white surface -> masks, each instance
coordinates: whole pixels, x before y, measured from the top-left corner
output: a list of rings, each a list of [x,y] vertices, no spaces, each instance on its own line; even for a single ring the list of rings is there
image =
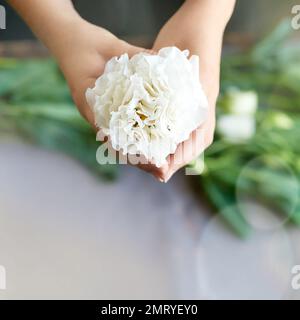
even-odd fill
[[[207,225],[208,216],[188,188],[185,177],[179,174],[167,184],[162,184],[135,168],[124,167],[120,180],[111,184],[106,184],[96,179],[76,162],[67,157],[16,142],[0,142],[0,264],[6,268],[7,278],[7,290],[0,290],[0,299],[49,298],[81,298],[85,299],[122,298],[132,299],[213,298],[299,298],[299,293],[290,289],[290,264],[300,264],[299,231],[294,229],[288,234],[281,230],[256,233],[251,239],[245,242],[234,236],[216,220],[212,220]]]
[[[295,264],[295,257],[290,239],[285,229],[278,228],[268,232],[261,231],[257,230],[250,239],[243,241],[236,241],[236,237],[226,231],[220,218],[218,216],[209,223],[201,237],[201,243],[198,254],[198,279],[202,294],[208,299],[276,299],[284,299],[291,290],[291,272],[292,268]]]
[[[188,297],[193,297],[193,289],[190,293],[185,287],[191,282],[183,273],[183,280],[180,279],[181,269],[188,270],[185,264],[189,263],[188,252],[191,248],[192,234],[187,229],[184,213],[192,197],[187,196],[188,192],[180,192],[182,184],[175,181],[168,185],[162,184],[138,170],[126,166],[120,180],[111,184],[104,183],[96,179],[76,162],[64,156],[14,142],[0,144],[0,264],[7,269],[7,291],[0,291],[0,298],[163,298],[180,298],[183,292]]]

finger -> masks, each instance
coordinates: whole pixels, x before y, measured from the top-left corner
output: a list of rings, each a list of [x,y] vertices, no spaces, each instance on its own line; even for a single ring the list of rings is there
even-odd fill
[[[93,88],[95,84],[96,79],[94,78],[88,78],[83,85],[83,87],[82,91],[79,91],[79,95],[80,95],[77,99],[75,96],[74,100],[81,114],[91,125],[95,131],[99,130],[96,125],[95,120],[95,118],[93,110],[92,111],[93,105],[88,100],[87,89],[89,88]]]
[[[152,164],[138,164],[137,167],[144,171],[149,173],[151,174],[157,179],[161,182],[165,182],[166,173],[168,172],[168,164],[166,164],[159,168]]]
[[[186,165],[191,162],[201,154],[205,150],[206,144],[205,142],[206,138],[205,127],[200,127],[192,132],[189,139],[180,144],[177,149],[174,155],[172,155],[168,173],[167,174],[167,181],[180,169]]]
[[[84,109],[85,110],[83,114],[84,117],[90,124],[95,131],[99,131],[99,128],[96,126],[95,119],[93,112],[87,105]]]
[[[150,55],[156,55],[157,53],[157,52],[151,49],[142,48],[142,47],[133,46],[129,46],[127,53],[128,53],[129,57],[131,57],[135,55],[135,54],[142,53],[146,53]]]
[[[169,170],[169,165],[167,164],[163,165],[162,167],[158,168],[156,167],[152,173],[155,178],[156,178],[161,182],[167,182],[167,174]]]
[[[82,116],[84,118],[94,127],[92,128],[96,128],[94,115],[93,112],[85,99],[84,93],[82,93],[80,99],[76,98],[73,98],[74,101],[78,109],[78,110]]]

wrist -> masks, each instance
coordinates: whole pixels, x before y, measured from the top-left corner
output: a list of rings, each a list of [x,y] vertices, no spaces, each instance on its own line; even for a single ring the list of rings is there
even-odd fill
[[[64,56],[66,52],[70,52],[73,48],[79,33],[84,26],[86,22],[76,13],[70,13],[62,17],[57,17],[46,24],[47,25],[41,33],[37,34],[40,39],[47,47],[56,59],[60,60]]]
[[[72,4],[71,0],[50,0],[46,1],[36,0],[9,0],[9,4],[13,7],[29,26],[35,34],[50,50],[55,55],[59,53],[59,52],[65,45],[64,38],[71,38],[74,31],[72,31],[76,25],[78,23],[83,20],[76,11]]]
[[[218,32],[219,34],[223,34],[227,24],[232,15],[235,6],[236,0],[185,0],[183,7],[186,10],[190,11],[190,15],[191,15],[195,18],[194,21],[195,22],[208,30]]]

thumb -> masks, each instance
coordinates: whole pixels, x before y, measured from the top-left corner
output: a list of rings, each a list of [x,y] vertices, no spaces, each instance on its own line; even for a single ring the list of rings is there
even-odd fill
[[[127,52],[130,58],[131,57],[135,55],[135,54],[142,53],[146,53],[151,55],[155,55],[157,54],[156,51],[149,49],[148,49],[141,47],[130,45],[129,46]]]

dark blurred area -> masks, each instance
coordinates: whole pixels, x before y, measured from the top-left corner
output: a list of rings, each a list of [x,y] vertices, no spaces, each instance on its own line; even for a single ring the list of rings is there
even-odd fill
[[[132,39],[136,39],[149,42],[153,40],[155,36],[163,24],[179,7],[183,2],[183,0],[162,1],[160,0],[91,0],[87,1],[81,0],[74,0],[73,3],[81,15],[88,20],[110,30],[118,36]],[[238,0],[236,9],[227,30],[232,33],[248,33],[257,36],[268,31],[274,27],[282,17],[290,15],[288,2],[290,5],[298,3],[294,0],[255,0],[251,1],[243,0]],[[6,6],[7,16],[7,29],[0,32],[0,36],[1,40],[24,40],[35,38],[30,30],[4,0],[0,0],[0,5]]]

